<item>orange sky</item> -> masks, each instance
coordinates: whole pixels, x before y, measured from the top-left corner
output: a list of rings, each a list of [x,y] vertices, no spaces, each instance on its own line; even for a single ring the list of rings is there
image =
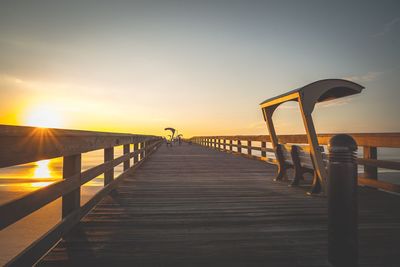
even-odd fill
[[[320,79],[331,78],[345,78],[366,86],[361,95],[318,106],[314,114],[318,132],[377,132],[400,131],[398,120],[400,92],[398,88],[400,73],[398,48],[400,44],[398,5],[372,4],[361,6],[347,3],[339,18],[331,11],[341,7],[339,3],[309,5],[305,8],[295,7],[287,2],[247,4],[241,3],[163,3],[104,3],[96,5],[70,2],[40,4],[11,1],[0,5],[0,124],[29,125],[105,131],[164,135],[164,127],[174,127],[186,136],[228,134],[268,134],[258,104],[266,99]],[[278,133],[302,133],[303,129],[297,107],[286,103],[276,114]]]

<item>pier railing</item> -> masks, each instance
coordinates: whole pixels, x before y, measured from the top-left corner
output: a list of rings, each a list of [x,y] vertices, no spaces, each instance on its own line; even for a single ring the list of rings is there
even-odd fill
[[[76,224],[131,171],[139,166],[162,142],[162,138],[155,136],[110,133],[54,129],[46,129],[27,127],[0,125],[0,168],[5,167],[59,157],[63,157],[63,179],[13,200],[0,206],[0,230],[1,230],[27,216],[58,198],[62,198],[62,216],[61,221],[12,260],[9,264],[19,266],[31,266],[36,262],[53,246]],[[81,198],[80,192],[81,186],[104,173],[104,187],[82,206],[80,202]],[[104,162],[85,171],[81,171],[82,153],[104,149]],[[123,164],[123,171],[119,176],[114,178],[114,169],[118,164]],[[114,150],[115,146],[123,146],[123,156],[114,157]],[[133,166],[129,163],[133,157]]]
[[[379,180],[378,173],[378,168],[382,168],[391,170],[400,171],[400,162],[378,159],[378,148],[400,148],[400,133],[356,133],[350,135],[354,138],[358,146],[363,148],[363,157],[357,158],[357,164],[364,166],[364,172],[359,174],[358,180],[359,184],[389,191],[400,193],[400,185]],[[266,145],[271,142],[270,136],[266,135],[239,135],[237,136],[196,136],[190,139],[193,142],[200,145],[243,156],[268,162],[268,163],[277,164],[277,160],[275,154],[275,150]],[[308,144],[307,135],[278,135],[279,143],[286,144]],[[329,140],[335,134],[318,134],[318,141],[320,145],[327,145]],[[256,156],[256,151],[259,151]]]

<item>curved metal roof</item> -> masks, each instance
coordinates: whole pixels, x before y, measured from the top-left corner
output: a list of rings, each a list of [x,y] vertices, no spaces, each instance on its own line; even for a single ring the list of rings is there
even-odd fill
[[[290,101],[298,101],[300,97],[305,107],[312,111],[316,103],[335,99],[356,94],[360,93],[365,87],[351,81],[340,79],[327,79],[314,82],[302,87],[277,96],[264,101],[260,104],[262,108],[270,107],[272,106],[276,107],[285,102]]]

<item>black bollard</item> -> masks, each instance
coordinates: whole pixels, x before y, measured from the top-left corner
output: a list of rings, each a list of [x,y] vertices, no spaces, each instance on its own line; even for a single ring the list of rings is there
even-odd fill
[[[329,172],[327,189],[328,201],[328,258],[330,263],[334,266],[357,266],[358,258],[358,219],[357,196],[357,170],[356,157],[357,145],[355,141],[350,135],[340,134],[331,138],[328,145],[329,155],[328,174]]]

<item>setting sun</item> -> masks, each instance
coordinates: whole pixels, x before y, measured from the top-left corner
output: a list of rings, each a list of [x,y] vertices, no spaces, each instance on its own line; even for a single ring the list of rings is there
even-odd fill
[[[41,109],[32,110],[27,117],[26,121],[26,125],[31,126],[45,128],[60,128],[62,127],[62,123],[61,116],[55,111],[50,109],[44,108],[39,108]]]

